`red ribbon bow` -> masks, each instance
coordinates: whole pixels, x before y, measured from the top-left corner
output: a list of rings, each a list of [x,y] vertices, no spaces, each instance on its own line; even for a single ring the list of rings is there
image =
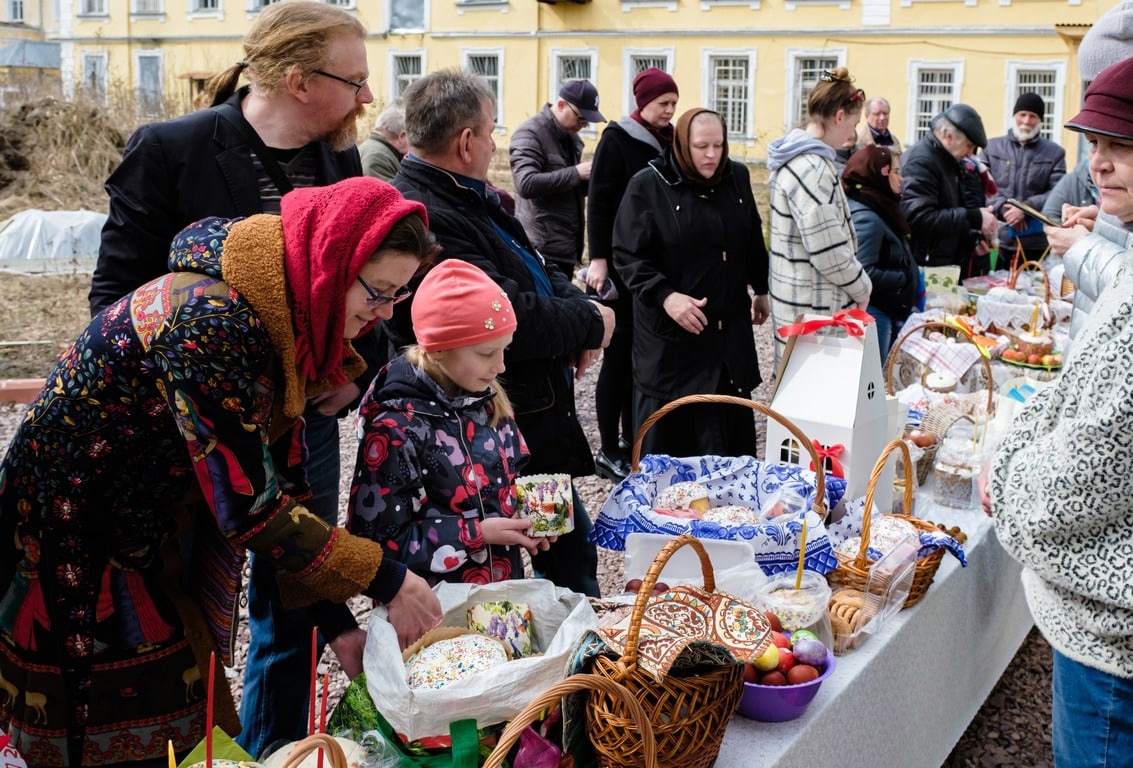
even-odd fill
[[[845,450],[843,444],[834,444],[830,446],[823,446],[818,440],[812,440],[813,447],[825,466],[825,462],[828,458],[831,468],[830,473],[837,478],[844,478],[844,471],[842,465],[837,459]],[[810,462],[810,469],[817,472],[813,462]]]
[[[777,333],[784,338],[799,335],[807,335],[815,332],[824,327],[841,327],[845,329],[849,336],[860,337],[864,335],[864,325],[873,322],[873,318],[863,310],[855,308],[836,312],[832,317],[826,317],[788,325],[778,328]]]

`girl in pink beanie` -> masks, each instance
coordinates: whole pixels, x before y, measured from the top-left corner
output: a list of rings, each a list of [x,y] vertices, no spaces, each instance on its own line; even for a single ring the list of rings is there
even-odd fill
[[[532,553],[546,549],[553,539],[528,537],[531,520],[516,518],[515,478],[529,455],[513,417],[511,406],[496,377],[504,372],[504,353],[516,329],[516,316],[507,294],[479,268],[455,258],[442,261],[421,281],[412,306],[412,322],[418,342],[380,372],[363,399],[358,417],[360,446],[351,493],[349,530],[383,544],[385,552],[434,585],[438,581],[485,583],[523,577],[520,546]]]

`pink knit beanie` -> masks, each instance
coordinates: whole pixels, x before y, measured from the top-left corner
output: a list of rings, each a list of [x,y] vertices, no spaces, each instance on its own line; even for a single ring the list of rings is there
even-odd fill
[[[670,75],[657,68],[648,68],[639,73],[633,80],[633,91],[637,108],[641,109],[658,98],[668,93],[679,94],[676,83]]]
[[[449,258],[439,263],[429,271],[416,291],[411,309],[412,325],[419,346],[428,353],[470,346],[499,338],[515,331],[517,325],[515,313],[506,292],[478,267],[456,258]]]

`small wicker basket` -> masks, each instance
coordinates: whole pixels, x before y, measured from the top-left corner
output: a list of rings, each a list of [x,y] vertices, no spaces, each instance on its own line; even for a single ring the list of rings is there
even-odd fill
[[[623,686],[607,678],[591,674],[578,674],[567,678],[546,690],[511,720],[502,733],[496,746],[483,764],[483,768],[500,768],[512,746],[528,726],[537,719],[544,710],[559,703],[566,695],[581,691],[596,691],[621,703],[628,712],[630,723],[622,737],[640,744],[643,768],[655,768],[657,764],[657,747],[652,725],[646,712],[636,698]]]
[[[904,459],[905,484],[904,507],[901,515],[919,531],[938,531],[937,525],[911,516],[913,501],[911,463],[908,446],[900,439],[888,443],[872,470],[867,486],[859,553],[854,558],[836,551],[839,567],[826,576],[833,587],[847,587],[865,591],[868,583],[872,561],[868,559],[867,549],[869,540],[874,494],[878,483],[884,473],[889,455],[894,451],[901,451]],[[916,561],[913,581],[904,604],[905,609],[914,605],[923,598],[934,578],[943,558],[944,552],[942,548]]]
[[[309,754],[321,748],[327,758],[327,768],[348,768],[347,758],[341,746],[335,738],[326,733],[316,732],[297,742],[292,748],[281,768],[298,768]]]

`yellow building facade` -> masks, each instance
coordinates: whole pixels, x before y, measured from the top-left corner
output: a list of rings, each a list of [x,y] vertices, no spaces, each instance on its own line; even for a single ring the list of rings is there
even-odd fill
[[[645,66],[659,66],[674,75],[681,91],[679,109],[707,105],[726,116],[733,156],[751,161],[765,159],[767,145],[800,119],[809,90],[822,70],[845,65],[868,96],[884,96],[892,106],[891,130],[907,143],[923,135],[932,116],[954,102],[968,102],[982,114],[989,136],[1001,135],[1011,122],[1011,108],[1019,93],[1036,90],[1048,103],[1045,135],[1064,142],[1072,159],[1078,153],[1078,137],[1062,130],[1062,122],[1076,112],[1083,91],[1076,64],[1077,45],[1090,24],[1118,0],[594,0],[548,3],[531,0],[330,0],[358,16],[369,29],[370,82],[377,108],[395,99],[416,76],[444,67],[470,68],[486,76],[498,95],[498,143],[505,146],[510,132],[556,94],[562,80],[585,76],[598,86],[603,114],[616,120],[632,111],[631,79]],[[116,83],[134,90],[143,116],[186,112],[206,77],[240,59],[240,39],[268,0],[61,0],[58,27],[64,86],[100,98]],[[592,148],[601,126],[582,134]]]

